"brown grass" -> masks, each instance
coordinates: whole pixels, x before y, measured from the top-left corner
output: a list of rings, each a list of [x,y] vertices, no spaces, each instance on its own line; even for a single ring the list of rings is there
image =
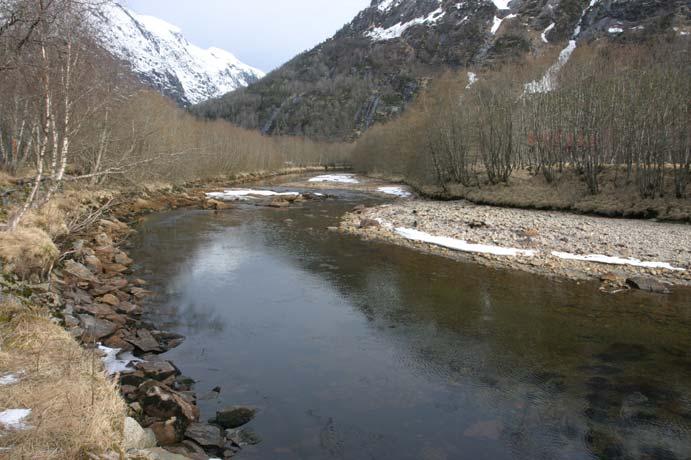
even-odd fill
[[[53,323],[44,311],[20,306],[12,303],[3,303],[0,309],[0,373],[22,373],[20,383],[2,387],[0,394],[0,411],[20,408],[31,409],[31,414],[26,421],[31,428],[0,437],[0,447],[11,449],[1,454],[0,458],[44,460],[85,458],[86,453],[102,453],[106,450],[122,452],[122,434],[126,408],[115,384],[108,379],[103,371],[100,359],[93,352],[85,350],[61,327]]]
[[[41,275],[47,272],[59,255],[59,251],[48,234],[39,228],[20,227],[13,231],[6,231],[0,232],[0,259],[3,263],[3,273],[15,273],[23,278],[33,275]]]

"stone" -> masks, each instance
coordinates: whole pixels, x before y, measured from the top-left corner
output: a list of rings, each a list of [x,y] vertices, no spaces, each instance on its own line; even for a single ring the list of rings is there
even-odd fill
[[[256,414],[256,409],[245,406],[231,406],[217,411],[214,421],[224,428],[227,429],[233,429],[244,425],[250,422]]]
[[[217,200],[216,200],[211,199],[206,201],[204,205],[205,209],[224,210],[233,208],[233,205],[228,203]]]
[[[123,273],[127,271],[128,267],[125,266],[117,263],[107,264],[104,263],[103,266],[104,272],[112,274],[113,273]]]
[[[172,376],[178,375],[179,371],[168,361],[143,361],[145,362],[140,362],[135,365],[136,369],[141,371],[149,378],[159,381],[164,380]]]
[[[117,330],[117,326],[112,322],[94,317],[89,315],[82,314],[78,316],[80,321],[81,326],[84,331],[82,335],[82,340],[87,343],[99,341],[105,337],[112,335]]]
[[[381,227],[381,223],[379,221],[372,219],[361,219],[359,224],[359,228],[363,229],[364,228],[377,228]]]
[[[74,306],[77,312],[84,312],[94,316],[102,318],[112,313],[113,311],[111,307],[107,305],[99,303],[93,303],[95,304],[79,305]]]
[[[200,423],[192,423],[187,428],[184,434],[186,438],[191,439],[201,446],[209,448],[210,447],[217,447],[219,448],[223,447],[224,441],[221,433],[221,429],[216,426]]]
[[[142,314],[142,309],[138,306],[127,301],[121,301],[116,308],[118,312],[128,315],[133,316],[137,316]]]
[[[136,297],[138,299],[142,299],[152,294],[152,292],[142,288],[138,287],[132,287],[130,291],[132,295]]]
[[[653,278],[645,277],[631,277],[626,280],[626,282],[629,286],[640,290],[654,293],[667,294],[671,292],[667,285],[660,282]]]
[[[113,243],[113,241],[110,236],[109,236],[105,233],[101,233],[97,235],[94,238],[95,243],[100,247],[112,247]]]
[[[133,262],[134,261],[123,252],[121,251],[115,253],[115,255],[114,260],[116,264],[119,264],[123,266],[128,266],[132,264]]]
[[[182,443],[176,445],[170,446],[166,446],[165,449],[172,453],[182,455],[186,458],[190,460],[209,460],[209,456],[205,453],[203,449],[192,441],[188,440],[184,440]]]
[[[92,273],[97,274],[101,274],[103,271],[103,267],[102,263],[100,259],[94,255],[89,255],[84,258],[84,263],[85,261],[86,266]]]
[[[146,449],[156,447],[157,443],[157,440],[153,430],[142,428],[137,421],[130,417],[126,417],[124,425],[124,446],[125,450],[136,449]]]
[[[154,460],[190,460],[190,458],[179,454],[173,453],[162,448],[158,447],[155,448],[140,450],[133,452],[133,458],[139,459]]]
[[[620,274],[613,272],[608,272],[600,276],[600,281],[620,285],[624,285],[626,282],[626,277]]]
[[[164,446],[170,446],[178,443],[182,441],[185,428],[185,426],[178,417],[173,417],[165,421],[154,422],[150,427],[154,434],[159,445]]]
[[[253,431],[249,429],[230,429],[225,431],[225,435],[226,439],[233,443],[235,446],[242,447],[249,445],[254,445],[258,444],[262,441],[257,434]]]
[[[145,414],[161,420],[168,420],[171,418],[176,417],[187,425],[198,420],[199,416],[199,411],[197,407],[192,404],[183,397],[169,387],[160,382],[149,380],[140,385],[138,391],[139,401],[143,408]]]
[[[148,330],[144,329],[139,329],[133,334],[124,337],[125,340],[133,345],[140,350],[145,353],[152,352],[161,352],[162,350],[158,342]]]
[[[86,281],[92,283],[97,281],[93,273],[86,267],[80,263],[73,260],[67,260],[64,264],[64,271],[81,281]]]
[[[290,202],[282,198],[278,199],[274,199],[266,205],[269,207],[276,208],[286,208],[290,206]]]
[[[100,302],[116,307],[119,305],[120,301],[116,296],[110,293],[109,293],[96,300]]]

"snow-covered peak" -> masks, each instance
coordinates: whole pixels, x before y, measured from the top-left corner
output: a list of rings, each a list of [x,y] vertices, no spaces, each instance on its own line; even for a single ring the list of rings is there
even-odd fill
[[[180,28],[156,17],[138,14],[117,3],[106,2],[93,13],[94,25],[101,45],[116,57],[128,63],[133,71],[146,83],[183,104],[195,104],[224,94],[254,82],[263,77],[264,72],[243,63],[228,51],[218,48],[203,49],[187,41]]]

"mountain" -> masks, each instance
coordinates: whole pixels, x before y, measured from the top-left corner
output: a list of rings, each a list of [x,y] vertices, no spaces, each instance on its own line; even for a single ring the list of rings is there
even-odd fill
[[[221,117],[246,127],[273,134],[295,134],[327,139],[353,139],[375,122],[387,120],[399,114],[429,79],[448,68],[480,67],[554,49],[563,51],[551,72],[556,72],[579,43],[601,40],[620,42],[640,41],[661,33],[688,33],[689,6],[686,0],[375,0],[332,37],[311,50],[299,55],[255,84],[193,107],[194,113],[211,118]],[[543,81],[530,86],[533,92],[548,87],[549,82]]]
[[[98,40],[103,47],[118,59],[125,61],[143,82],[175,100],[182,105],[194,104],[229,92],[257,81],[264,76],[263,72],[243,63],[230,53],[218,48],[203,49],[188,42],[179,28],[157,18],[138,14],[117,3],[106,2],[92,12],[93,24]]]

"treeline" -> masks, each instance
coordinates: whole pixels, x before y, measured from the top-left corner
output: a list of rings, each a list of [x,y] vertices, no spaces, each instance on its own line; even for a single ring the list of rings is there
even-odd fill
[[[342,163],[348,158],[350,145],[319,143],[300,138],[270,138],[253,131],[244,130],[222,121],[211,122],[198,120],[158,94],[143,89],[123,64],[116,61],[98,45],[91,29],[90,17],[103,1],[63,0],[0,0],[0,170],[15,176],[27,176],[31,187],[24,203],[12,216],[8,227],[14,228],[27,211],[46,202],[67,182],[78,182],[98,186],[106,182],[137,183],[154,180],[179,181],[294,166]]]
[[[589,46],[579,47],[554,78],[548,91],[534,63],[510,64],[478,74],[476,82],[470,82],[466,73],[446,76],[437,80],[401,118],[388,124],[375,127],[362,137],[355,148],[353,160],[356,168],[364,171],[401,176],[417,186],[434,185],[445,190],[451,183],[472,187],[510,182],[513,172],[520,169],[543,177],[549,183],[558,184],[566,173],[578,175],[592,195],[601,191],[604,171],[611,171],[615,187],[628,187],[635,183],[641,198],[666,196],[686,197],[691,176],[691,155],[689,151],[691,85],[687,38],[676,36],[653,44]]]

